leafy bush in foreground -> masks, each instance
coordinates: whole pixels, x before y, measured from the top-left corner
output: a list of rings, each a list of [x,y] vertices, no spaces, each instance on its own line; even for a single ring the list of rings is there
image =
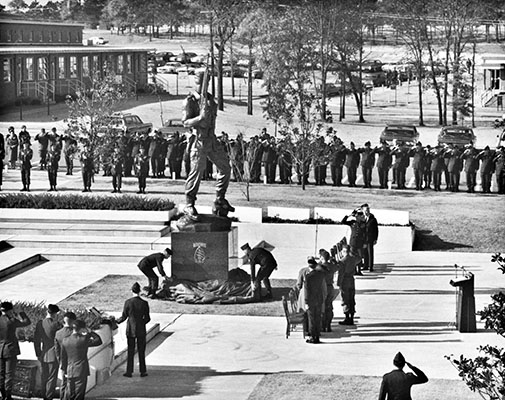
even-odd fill
[[[158,198],[149,198],[129,195],[113,196],[109,196],[66,194],[59,195],[47,194],[38,194],[6,193],[0,195],[0,208],[27,208],[50,209],[76,209],[99,210],[135,210],[158,211],[167,211],[172,209],[176,206],[171,200]]]

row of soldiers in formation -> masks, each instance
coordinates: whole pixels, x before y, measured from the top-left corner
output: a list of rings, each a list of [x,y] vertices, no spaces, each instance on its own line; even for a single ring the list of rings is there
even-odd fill
[[[446,190],[459,191],[461,172],[465,172],[467,191],[473,193],[477,183],[477,175],[480,171],[482,192],[491,193],[492,174],[495,173],[498,193],[505,194],[505,149],[502,145],[494,151],[488,147],[481,151],[470,145],[461,148],[456,145],[425,147],[419,142],[413,147],[401,142],[391,147],[385,142],[374,148],[369,141],[359,148],[352,141],[348,148],[330,127],[326,136],[332,139],[328,145],[323,136],[316,139],[314,157],[305,160],[304,173],[298,164],[294,169],[299,183],[309,184],[309,173],[312,166],[316,185],[326,185],[328,165],[333,186],[342,186],[344,179],[344,166],[347,171],[348,186],[355,187],[360,166],[363,179],[363,188],[372,188],[372,168],[377,167],[379,179],[379,188],[384,189],[389,185],[389,171],[392,170],[392,184],[396,184],[396,189],[406,189],[406,169],[412,165],[416,190],[431,189],[440,191],[444,177]],[[90,191],[94,175],[101,165],[105,175],[112,176],[113,193],[121,193],[122,177],[131,177],[134,173],[139,179],[139,193],[145,193],[146,179],[150,174],[152,178],[164,178],[167,165],[172,179],[182,179],[182,168],[189,175],[190,163],[188,151],[190,140],[178,131],[166,138],[160,131],[151,136],[146,133],[129,136],[123,135],[114,143],[109,143],[107,151],[99,151],[103,155],[99,158],[88,142],[82,141],[79,146],[76,139],[70,134],[59,135],[53,127],[51,132],[42,131],[34,137],[39,143],[40,169],[47,169],[51,192],[56,189],[57,171],[62,152],[65,159],[67,175],[72,175],[74,158],[77,154],[81,162],[84,192]],[[229,155],[234,180],[241,181],[248,179],[252,183],[260,183],[262,170],[265,184],[275,183],[278,169],[281,184],[292,184],[293,168],[293,159],[290,151],[291,145],[285,137],[279,140],[267,133],[264,127],[261,133],[246,140],[241,133],[231,140],[224,131],[219,137],[219,141]],[[19,159],[24,190],[29,190],[32,149],[24,144],[31,142],[31,137],[24,126],[17,137],[12,126],[4,144],[0,133],[0,160],[4,159],[6,147],[10,150],[9,162],[12,169]],[[212,179],[213,165],[208,159],[204,179]]]

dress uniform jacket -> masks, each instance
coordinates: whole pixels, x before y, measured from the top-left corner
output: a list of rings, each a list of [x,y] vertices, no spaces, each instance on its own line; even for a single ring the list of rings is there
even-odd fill
[[[379,400],[411,400],[410,390],[413,385],[425,383],[429,380],[424,373],[417,368],[412,366],[411,368],[417,374],[407,373],[400,369],[394,370],[384,375],[381,386],[379,396]]]
[[[146,325],[150,320],[149,307],[148,302],[136,296],[127,300],[124,305],[122,316],[117,321],[117,323],[121,323],[127,319],[126,336],[131,337],[146,337]]]
[[[361,154],[361,161],[360,165],[364,168],[373,168],[375,164],[375,152],[370,148],[365,148],[359,150]]]
[[[30,325],[31,321],[24,312],[19,313],[20,319],[14,318],[10,318],[6,315],[0,316],[0,358],[9,358],[14,357],[20,354],[20,350],[18,340],[16,336],[16,329]]]
[[[96,333],[92,332],[86,335],[77,334],[73,333],[62,341],[61,362],[61,369],[64,371],[68,378],[80,378],[89,376],[90,371],[87,353],[89,347],[96,347],[102,344],[101,338]]]
[[[477,150],[473,149],[468,149],[463,153],[462,158],[465,159],[465,164],[464,168],[465,172],[470,173],[475,173],[479,168],[479,163],[478,154]]]
[[[36,356],[43,362],[50,363],[57,362],[58,358],[56,354],[55,345],[55,339],[56,333],[60,328],[61,326],[56,319],[50,318],[45,318],[37,323],[34,336],[34,344]]]
[[[61,358],[61,351],[63,340],[71,335],[73,331],[71,327],[64,326],[55,333],[54,343],[55,349],[55,354],[58,360],[58,362]]]

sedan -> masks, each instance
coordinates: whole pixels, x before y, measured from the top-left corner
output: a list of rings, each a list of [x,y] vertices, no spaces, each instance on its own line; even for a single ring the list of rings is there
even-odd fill
[[[177,69],[182,66],[182,64],[178,62],[167,62],[165,65],[157,68],[157,72],[160,73],[166,73],[173,74],[177,73]]]
[[[476,137],[471,127],[455,126],[444,126],[438,136],[438,144],[440,145],[449,144],[456,145],[459,147],[463,147],[467,145],[471,144],[475,145]]]

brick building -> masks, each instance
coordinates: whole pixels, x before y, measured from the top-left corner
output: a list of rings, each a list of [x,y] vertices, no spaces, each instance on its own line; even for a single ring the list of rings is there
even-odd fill
[[[88,83],[94,71],[103,71],[104,65],[108,65],[117,73],[117,78],[132,92],[147,85],[147,49],[88,45],[83,44],[83,25],[62,23],[6,19],[0,19],[0,100],[0,107],[12,105],[22,99],[28,103],[61,101],[69,94],[73,94]]]

